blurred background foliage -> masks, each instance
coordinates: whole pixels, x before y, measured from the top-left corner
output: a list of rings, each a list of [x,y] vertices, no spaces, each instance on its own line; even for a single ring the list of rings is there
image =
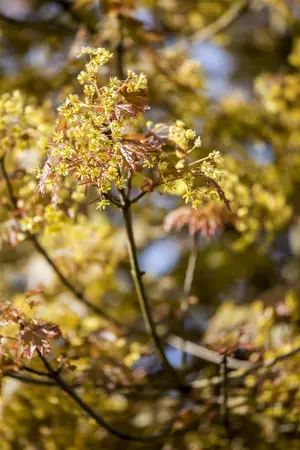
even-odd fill
[[[18,125],[29,128],[28,137],[17,142],[7,161],[20,207],[27,215],[22,224],[24,232],[13,229],[5,180],[0,178],[1,263],[0,280],[1,303],[10,301],[28,314],[25,292],[41,288],[34,298],[39,316],[60,325],[65,341],[58,340],[54,353],[64,365],[66,376],[90,404],[121,429],[150,434],[174,416],[178,403],[171,381],[153,352],[152,345],[145,336],[131,277],[120,215],[117,210],[96,211],[93,201],[97,194],[80,186],[73,192],[71,184],[64,187],[65,204],[63,210],[56,211],[43,200],[36,201],[34,168],[45,161],[45,153],[37,148],[38,137],[51,134],[55,124],[55,110],[67,95],[78,92],[77,74],[84,64],[76,56],[82,46],[105,47],[114,53],[114,64],[104,68],[100,75],[100,83],[119,74],[120,67],[147,74],[149,86],[149,120],[169,123],[179,118],[202,136],[201,158],[215,148],[222,152],[227,171],[221,184],[233,210],[229,218],[212,206],[201,210],[196,270],[183,329],[179,311],[191,239],[186,228],[168,233],[163,229],[164,216],[181,205],[176,195],[155,192],[144,197],[134,208],[134,226],[141,265],[159,332],[164,340],[168,357],[175,367],[180,367],[181,351],[171,338],[185,338],[201,347],[206,346],[218,354],[223,352],[252,363],[271,360],[299,346],[300,302],[300,208],[299,196],[300,152],[300,2],[295,0],[54,0],[0,0],[0,93],[18,89],[30,98]],[[233,450],[299,449],[300,429],[300,358],[297,354],[234,381],[228,387],[226,411],[222,413],[222,386],[206,382],[219,375],[220,366],[191,354],[187,359],[186,379],[198,385],[186,401],[169,436],[150,444],[122,443],[83,414],[66,395],[53,386],[39,386],[9,377],[12,367],[3,367],[0,432],[0,450],[69,450],[129,448],[178,449],[196,450],[229,448]],[[85,293],[87,298],[131,329],[125,334],[81,303],[60,281],[47,262],[26,237],[27,230],[39,233],[44,246],[68,279]],[[7,145],[8,129],[4,121],[0,126],[1,150]],[[213,236],[207,231],[210,227],[218,229]]]

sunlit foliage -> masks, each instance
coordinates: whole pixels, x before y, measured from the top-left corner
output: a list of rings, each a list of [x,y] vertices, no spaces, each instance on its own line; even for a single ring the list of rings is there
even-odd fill
[[[282,0],[185,0],[50,0],[28,0],[0,8],[1,48],[0,121],[0,238],[1,278],[0,357],[1,393],[0,450],[99,450],[119,447],[176,450],[228,449],[239,450],[296,449],[299,441],[300,393],[300,290],[299,199],[300,85],[299,2]]]

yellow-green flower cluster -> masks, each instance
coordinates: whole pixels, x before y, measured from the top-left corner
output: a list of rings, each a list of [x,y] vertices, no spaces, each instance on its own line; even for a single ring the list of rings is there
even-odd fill
[[[108,61],[112,55],[105,49],[84,48],[79,54],[89,54],[90,60],[86,65],[85,70],[79,74],[79,82],[83,84],[84,98],[80,98],[76,95],[70,95],[65,102],[59,109],[59,118],[56,131],[53,135],[49,150],[49,158],[46,167],[47,177],[40,176],[43,184],[46,180],[51,185],[58,176],[65,177],[70,175],[75,178],[78,183],[86,183],[96,185],[101,194],[107,194],[111,189],[113,184],[121,190],[124,186],[126,181],[125,177],[127,168],[135,171],[140,160],[146,160],[150,163],[153,157],[142,143],[129,137],[130,122],[144,107],[140,102],[139,94],[144,98],[147,81],[143,74],[137,75],[130,71],[126,80],[122,81],[116,78],[111,78],[107,86],[98,87],[97,78],[100,67]],[[98,204],[100,208],[106,207],[107,203],[103,202]]]
[[[38,139],[43,136],[47,128],[47,121],[45,121],[45,109],[38,107],[32,99],[27,99],[26,96],[19,91],[15,91],[12,93],[6,93],[0,96],[0,157],[4,156],[7,152],[14,150],[23,150],[32,148]]]
[[[113,55],[108,51],[106,49],[100,48],[83,47],[79,53],[78,57],[85,55],[85,54],[90,55],[90,61],[85,65],[85,70],[80,72],[78,76],[78,80],[81,84],[86,86],[84,90],[90,91],[88,90],[93,90],[92,86],[87,85],[89,82],[93,82],[97,80],[99,69],[102,65],[106,64]]]
[[[208,157],[192,162],[191,153],[201,145],[201,140],[192,129],[187,129],[182,121],[178,121],[169,127],[159,124],[153,127],[149,125],[149,131],[144,134],[136,134],[137,126],[140,122],[134,124],[135,118],[147,108],[147,80],[144,74],[135,74],[129,70],[126,80],[111,78],[106,86],[98,87],[97,78],[100,67],[111,58],[111,54],[103,49],[84,48],[80,54],[88,54],[90,59],[86,66],[85,71],[81,72],[79,81],[83,84],[84,98],[71,94],[59,109],[59,119],[49,147],[49,157],[41,177],[40,188],[42,192],[47,185],[52,189],[58,177],[72,177],[78,184],[90,184],[96,186],[100,194],[100,199],[96,208],[105,209],[109,204],[108,196],[114,187],[120,190],[125,188],[130,175],[145,170],[155,172],[156,184],[165,184],[167,190],[172,190],[172,183],[177,180],[182,180],[186,188],[183,198],[197,208],[205,198],[220,192],[221,188],[217,184],[222,175],[218,167],[221,163],[220,153],[212,152]],[[202,178],[202,184],[198,182]]]
[[[263,233],[267,239],[266,242],[274,236],[275,232],[282,228],[287,222],[291,215],[291,209],[288,205],[283,186],[277,183],[278,175],[276,168],[272,166],[258,167],[254,164],[249,162],[247,166],[239,164],[239,162],[229,157],[224,157],[224,175],[221,185],[231,205],[235,227],[240,233],[240,237],[234,244],[235,249],[239,251],[242,250],[249,245]]]

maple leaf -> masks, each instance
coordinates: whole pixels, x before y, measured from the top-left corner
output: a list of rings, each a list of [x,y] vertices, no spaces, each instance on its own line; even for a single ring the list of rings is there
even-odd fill
[[[56,325],[39,320],[39,321],[32,322],[25,326],[25,327],[20,333],[20,337],[23,344],[23,350],[22,352],[23,356],[29,359],[31,358],[36,350],[39,350],[43,354],[49,352],[51,348],[49,340],[54,339],[61,337],[61,332],[58,326]]]
[[[128,106],[130,106],[131,110],[134,110],[136,113],[145,111],[149,109],[148,100],[147,90],[145,89],[140,90],[137,92],[128,92],[126,84],[120,91],[121,94],[127,102]]]
[[[196,210],[190,207],[181,207],[169,213],[166,217],[164,223],[164,229],[168,232],[174,229],[178,231],[187,225],[189,230],[190,235],[194,235],[198,232],[207,239],[211,239],[215,235],[217,231],[223,229],[226,218],[226,211],[224,205],[214,204],[214,203]]]
[[[151,156],[144,144],[136,140],[123,139],[120,151],[126,164],[133,172],[137,172],[137,166],[139,161],[143,160],[147,160],[151,161]]]
[[[112,115],[111,119],[114,120],[120,121],[122,112],[130,115],[137,116],[138,112],[136,108],[133,105],[129,104],[117,103],[115,106],[114,112]]]

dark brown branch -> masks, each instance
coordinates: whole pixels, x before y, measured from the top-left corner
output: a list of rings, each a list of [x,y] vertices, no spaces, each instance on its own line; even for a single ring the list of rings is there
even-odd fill
[[[113,318],[107,313],[103,309],[87,300],[83,293],[74,286],[63,274],[49,255],[45,249],[40,243],[38,239],[35,235],[30,234],[29,237],[33,244],[35,248],[47,261],[61,281],[65,287],[67,287],[69,291],[73,293],[79,301],[84,304],[90,309],[94,312],[100,315],[108,321],[119,328],[124,326],[120,322]]]
[[[120,80],[124,80],[125,78],[124,63],[125,50],[124,45],[124,27],[123,18],[122,14],[119,14],[118,16],[119,36],[119,40],[117,44],[115,52],[116,56],[116,70],[117,76]]]
[[[40,376],[48,376],[48,373],[47,372],[43,372],[36,369],[30,368],[32,367],[25,366],[21,366],[20,369],[21,370],[34,374]]]
[[[76,30],[64,24],[55,23],[54,19],[45,20],[41,19],[42,20],[34,19],[36,20],[30,19],[18,19],[8,16],[2,12],[0,12],[0,21],[4,22],[10,26],[33,30],[37,30],[40,32],[50,31],[61,32],[63,31],[68,32],[73,32]]]
[[[72,18],[75,23],[84,25],[91,35],[97,31],[97,26],[90,23],[91,22],[84,21],[80,13],[77,12],[76,8],[74,8],[74,2],[70,2],[69,0],[55,0],[57,4],[59,4],[66,13]]]
[[[137,202],[147,194],[153,191],[142,191],[142,192],[137,195],[137,196],[130,200],[130,204],[133,204]]]
[[[70,386],[62,377],[58,371],[54,370],[48,360],[38,351],[39,356],[48,372],[49,376],[68,396],[72,398],[83,411],[91,417],[101,426],[109,432],[121,439],[129,441],[142,442],[152,442],[160,439],[164,437],[170,433],[172,429],[174,423],[177,419],[177,415],[172,419],[162,431],[156,434],[149,436],[137,436],[133,435],[120,431],[116,429],[111,425],[97,413],[76,393],[75,389]]]
[[[11,372],[7,372],[9,373],[4,373],[4,377],[12,378],[25,383],[38,385],[41,386],[56,386],[56,383],[50,380],[46,379],[46,380],[30,377],[17,373]]]
[[[228,437],[230,436],[230,427],[229,416],[228,399],[229,395],[228,391],[229,389],[228,376],[227,355],[225,354],[224,353],[222,362],[220,366],[220,377],[222,378],[221,391],[221,400],[220,409],[221,417],[223,421],[224,428],[226,429]]]
[[[188,391],[181,379],[181,377],[169,362],[165,352],[164,347],[156,330],[156,326],[153,319],[151,309],[142,278],[143,274],[139,266],[137,250],[133,230],[131,207],[131,203],[129,198],[131,183],[131,176],[130,174],[127,184],[127,190],[119,190],[121,207],[127,240],[127,246],[132,276],[146,329],[148,333],[152,338],[158,353],[166,368],[182,393]],[[118,17],[119,29],[119,44],[117,50],[117,71],[119,79],[124,79],[125,76],[124,71],[124,29],[123,18],[120,13]]]

